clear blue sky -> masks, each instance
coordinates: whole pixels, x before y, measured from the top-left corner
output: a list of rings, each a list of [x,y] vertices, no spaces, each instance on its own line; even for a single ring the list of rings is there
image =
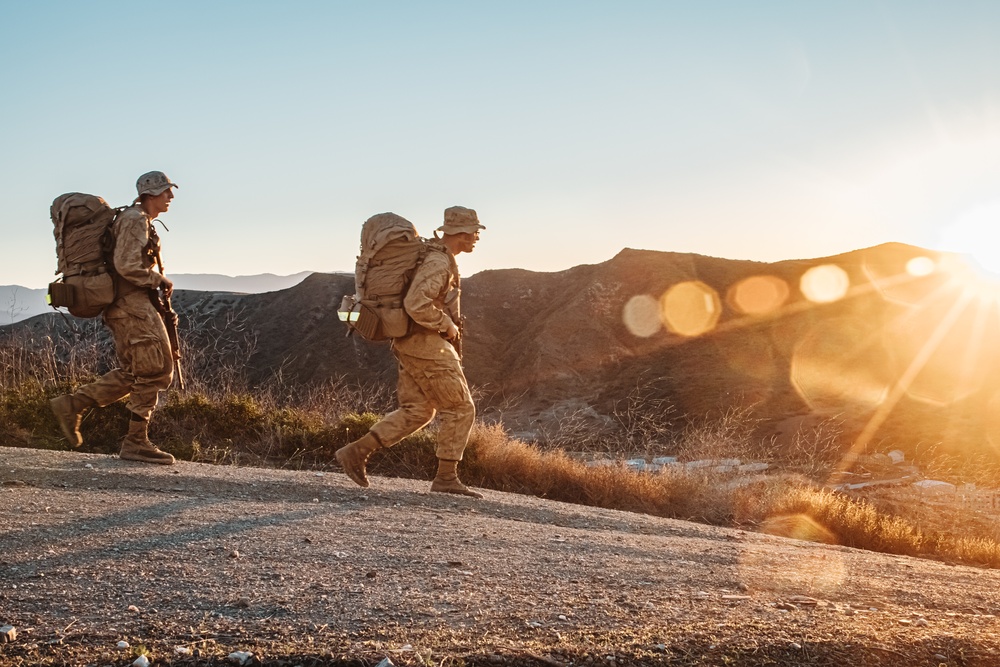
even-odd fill
[[[131,201],[138,174],[160,168],[180,185],[163,233],[167,272],[244,274],[351,270],[357,252],[359,225],[371,214],[391,210],[409,218],[428,235],[453,203],[476,208],[487,228],[475,253],[459,258],[465,275],[496,267],[549,271],[608,260],[624,246],[762,260],[823,256],[891,240],[932,247],[964,243],[1000,246],[997,237],[975,243],[962,225],[995,225],[1000,197],[1000,2],[607,1],[399,2],[69,2],[0,0],[0,283],[43,287],[56,264],[47,207],[63,191],[94,192],[119,205]]]

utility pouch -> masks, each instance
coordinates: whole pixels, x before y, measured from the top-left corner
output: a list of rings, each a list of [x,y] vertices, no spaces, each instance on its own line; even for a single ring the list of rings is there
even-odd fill
[[[73,304],[67,307],[71,315],[82,318],[91,318],[100,315],[115,299],[114,279],[110,274],[104,272],[94,275],[81,275],[65,278],[65,283],[73,289]]]
[[[384,335],[389,338],[398,338],[406,336],[409,332],[410,324],[411,321],[404,308],[378,308]]]
[[[55,308],[66,307],[73,307],[75,304],[73,297],[73,290],[72,286],[60,281],[51,283],[48,286],[47,304]]]
[[[345,295],[338,311],[338,318],[345,323],[351,331],[356,332],[368,341],[377,342],[403,337],[410,333],[411,320],[403,307],[396,305],[399,301],[393,302],[394,306],[385,306],[376,301],[358,301],[354,295]]]

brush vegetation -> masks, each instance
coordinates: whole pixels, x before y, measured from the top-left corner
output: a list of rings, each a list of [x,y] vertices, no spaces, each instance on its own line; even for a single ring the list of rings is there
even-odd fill
[[[612,432],[588,431],[584,420],[572,415],[539,442],[527,443],[510,436],[499,419],[476,421],[461,470],[464,481],[475,486],[566,502],[740,528],[882,552],[993,567],[1000,566],[1000,529],[995,511],[923,497],[905,488],[882,488],[862,494],[833,491],[824,484],[841,466],[843,453],[836,444],[836,423],[801,435],[782,450],[757,436],[751,407],[698,420],[680,419],[639,385],[616,409],[618,428]],[[185,369],[188,391],[165,391],[150,430],[151,440],[181,459],[217,464],[335,470],[334,451],[365,433],[395,403],[391,386],[351,386],[341,382],[306,387],[285,381],[279,372],[267,383],[253,387],[242,374],[239,361],[252,351],[254,341],[235,323],[221,331],[198,330],[188,336]],[[99,322],[75,322],[76,331],[61,338],[35,337],[25,328],[0,336],[0,442],[8,446],[66,449],[47,400],[91,380],[112,367],[113,350]],[[436,466],[433,424],[391,449],[375,452],[368,469],[374,475],[431,479]],[[621,462],[626,458],[669,455],[682,461],[733,458],[769,463],[767,475],[734,478],[674,465],[653,473],[635,471]],[[123,401],[106,408],[88,411],[83,421],[84,451],[114,454],[127,427],[128,413]],[[920,464],[941,479],[983,482],[996,472],[995,462],[946,460],[929,449]],[[596,455],[619,461],[613,464],[588,465]]]

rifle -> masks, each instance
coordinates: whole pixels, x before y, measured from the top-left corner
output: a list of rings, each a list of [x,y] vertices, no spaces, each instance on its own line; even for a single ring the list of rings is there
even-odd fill
[[[462,360],[462,341],[464,333],[464,329],[465,317],[458,312],[458,301],[460,290],[456,288],[446,295],[444,302],[445,308],[458,330],[458,334],[455,339],[449,341],[455,349],[460,361]]]
[[[456,323],[458,330],[458,335],[452,343],[458,355],[459,360],[461,361],[463,356],[463,345],[464,331],[465,317],[461,315]]]
[[[178,315],[172,307],[171,300],[164,290],[150,290],[150,299],[162,318],[167,332],[172,354],[175,375],[180,390],[184,392],[185,386],[181,363],[180,343],[178,332]],[[162,275],[164,271],[160,253],[157,249],[154,256],[159,271]]]

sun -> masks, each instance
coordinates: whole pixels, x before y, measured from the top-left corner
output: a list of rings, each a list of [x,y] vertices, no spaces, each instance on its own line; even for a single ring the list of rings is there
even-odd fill
[[[936,249],[966,255],[976,267],[995,278],[1000,279],[1000,200],[976,206],[968,210],[940,230],[940,239],[936,246]]]

